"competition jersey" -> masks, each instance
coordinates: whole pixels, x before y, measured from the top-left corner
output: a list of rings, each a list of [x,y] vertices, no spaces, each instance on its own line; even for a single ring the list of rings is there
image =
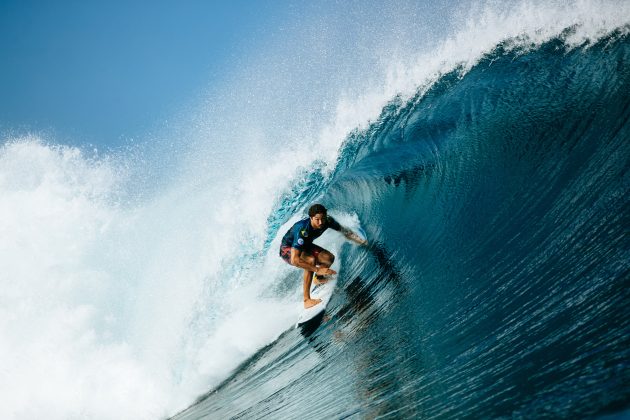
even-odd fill
[[[342,229],[340,225],[332,216],[327,216],[326,222],[321,229],[314,229],[310,222],[310,217],[297,222],[287,231],[282,240],[281,247],[291,247],[300,250],[308,249],[312,244],[314,240],[320,236],[329,228],[339,231]]]

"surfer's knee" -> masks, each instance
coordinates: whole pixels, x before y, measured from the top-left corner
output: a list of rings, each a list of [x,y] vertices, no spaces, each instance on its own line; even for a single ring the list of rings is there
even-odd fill
[[[332,266],[333,263],[335,259],[335,256],[331,253],[327,251],[322,251],[318,256],[318,260],[319,264],[328,266],[328,267]]]
[[[302,257],[302,260],[309,264],[314,265],[315,265],[316,261],[315,262],[315,257],[311,255],[306,255]]]

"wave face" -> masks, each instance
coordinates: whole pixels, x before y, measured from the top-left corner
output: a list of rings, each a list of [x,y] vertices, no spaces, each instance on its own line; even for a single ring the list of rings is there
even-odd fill
[[[336,212],[356,212],[372,243],[366,249],[345,244],[337,250],[340,270],[337,290],[320,327],[313,331],[291,329],[246,361],[231,377],[175,418],[263,418],[342,418],[346,416],[400,418],[589,417],[627,409],[630,404],[630,236],[630,38],[615,33],[595,43],[568,48],[564,39],[572,34],[570,28],[559,37],[529,49],[499,45],[468,70],[448,73],[409,100],[393,100],[371,126],[348,136],[331,177],[310,173],[299,188],[287,194],[270,221],[269,243],[284,232],[279,227],[296,208],[304,208],[314,197],[323,196],[323,203]]]

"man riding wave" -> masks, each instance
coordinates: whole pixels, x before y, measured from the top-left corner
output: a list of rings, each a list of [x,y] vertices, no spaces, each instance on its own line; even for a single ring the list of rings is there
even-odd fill
[[[313,278],[316,284],[322,284],[328,280],[324,276],[336,274],[336,272],[330,268],[334,261],[335,257],[331,252],[313,243],[315,239],[319,237],[329,228],[340,232],[347,238],[361,245],[366,245],[367,241],[363,239],[351,230],[341,225],[332,217],[327,215],[327,210],[322,204],[315,204],[309,208],[308,217],[297,222],[287,231],[282,240],[280,248],[280,257],[291,265],[304,269],[303,293],[304,297],[304,307],[309,308],[320,303],[321,299],[310,299],[310,288]]]

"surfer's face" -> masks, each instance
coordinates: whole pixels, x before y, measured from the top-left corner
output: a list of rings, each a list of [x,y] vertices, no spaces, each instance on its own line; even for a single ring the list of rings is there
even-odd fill
[[[314,216],[310,218],[312,227],[315,229],[321,229],[323,226],[325,222],[325,217],[323,214],[319,213]]]

